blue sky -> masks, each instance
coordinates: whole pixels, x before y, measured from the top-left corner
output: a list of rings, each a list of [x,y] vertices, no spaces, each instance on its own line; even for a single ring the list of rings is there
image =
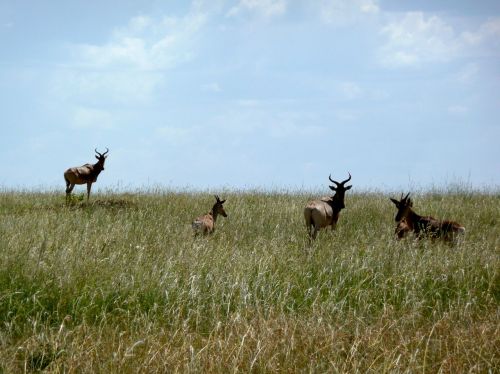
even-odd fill
[[[269,0],[211,1],[50,1],[4,0],[0,2],[0,158],[2,165],[0,188],[64,188],[63,172],[66,168],[94,161],[94,148],[110,150],[106,168],[94,188],[134,189],[155,186],[202,189],[235,188],[327,188],[329,174],[339,181],[352,172],[352,184],[359,189],[402,189],[436,187],[462,182],[477,188],[500,186],[500,1]]]

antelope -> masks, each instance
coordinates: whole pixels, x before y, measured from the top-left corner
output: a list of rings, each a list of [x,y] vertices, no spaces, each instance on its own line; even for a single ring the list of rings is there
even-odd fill
[[[192,223],[192,227],[194,231],[195,235],[201,234],[210,234],[214,232],[215,228],[215,223],[219,214],[223,216],[223,217],[227,217],[227,214],[224,209],[223,205],[226,200],[220,200],[219,195],[214,195],[216,200],[210,212],[204,215],[197,217]]]
[[[457,243],[458,235],[465,235],[465,227],[458,223],[453,221],[445,220],[442,221],[430,216],[421,216],[412,210],[413,203],[408,194],[404,197],[402,193],[399,201],[395,199],[391,198],[390,199],[395,205],[398,211],[395,217],[395,221],[398,222],[395,233],[398,239],[402,238],[408,233],[412,231],[414,232],[418,239],[429,237],[435,239],[440,238],[447,242]]]
[[[104,168],[105,159],[107,158],[106,154],[110,151],[106,147],[106,151],[102,154],[95,149],[96,154],[95,156],[98,161],[94,164],[85,164],[79,167],[74,167],[67,169],[64,173],[64,177],[66,184],[66,200],[68,200],[73,189],[76,184],[87,184],[87,202],[89,199],[92,183],[96,182],[98,176]]]
[[[310,241],[315,239],[319,230],[326,227],[331,226],[333,231],[335,229],[339,216],[341,210],[345,208],[344,200],[345,192],[353,187],[352,185],[346,186],[344,184],[351,180],[351,176],[349,172],[349,178],[341,182],[340,183],[332,179],[330,174],[329,179],[336,186],[329,186],[330,189],[336,193],[331,197],[325,197],[318,200],[311,201],[305,206],[304,213],[305,221]]]

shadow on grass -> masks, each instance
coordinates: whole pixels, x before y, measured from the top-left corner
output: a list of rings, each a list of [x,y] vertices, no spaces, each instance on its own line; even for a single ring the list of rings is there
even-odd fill
[[[80,195],[72,196],[67,200],[63,198],[20,200],[8,202],[0,206],[0,216],[4,215],[6,216],[11,215],[16,216],[34,213],[47,212],[53,211],[75,210],[108,209],[112,210],[127,209],[138,209],[138,203],[132,199],[122,198],[106,198],[104,199],[92,198],[88,201]]]
[[[60,205],[57,207],[64,207],[72,209],[81,209],[96,208],[115,209],[119,209],[136,208],[137,204],[132,201],[124,199],[105,199],[103,200],[99,199],[91,200],[89,201],[79,201],[71,200]]]

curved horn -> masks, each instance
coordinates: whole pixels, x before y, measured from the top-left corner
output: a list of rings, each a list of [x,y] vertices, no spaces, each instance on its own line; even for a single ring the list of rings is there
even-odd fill
[[[106,155],[109,151],[109,150],[107,147],[105,152],[101,154],[101,153],[96,150],[98,149],[95,149],[95,152],[101,157]]]
[[[329,178],[330,181],[338,186],[340,185],[340,183],[336,181],[331,178],[331,174],[330,173]]]
[[[351,180],[352,177],[351,176],[350,172],[348,172],[349,176],[350,177],[339,184],[343,185]]]

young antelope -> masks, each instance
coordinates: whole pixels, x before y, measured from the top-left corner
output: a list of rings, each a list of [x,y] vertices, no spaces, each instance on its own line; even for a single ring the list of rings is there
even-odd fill
[[[216,201],[211,210],[211,211],[204,215],[197,217],[192,223],[192,227],[194,231],[195,235],[204,234],[210,234],[214,232],[215,228],[215,223],[219,214],[223,216],[223,217],[227,217],[227,214],[224,209],[223,205],[226,200],[220,200],[219,196],[215,195]]]

